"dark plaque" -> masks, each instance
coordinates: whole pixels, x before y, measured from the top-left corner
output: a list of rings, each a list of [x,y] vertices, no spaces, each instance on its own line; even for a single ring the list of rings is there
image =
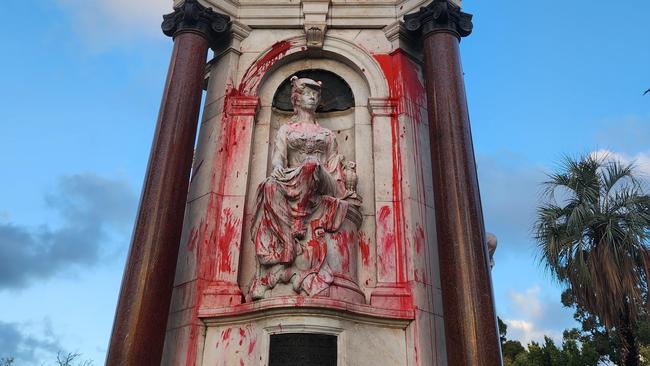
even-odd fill
[[[316,334],[310,334],[290,333],[288,334],[279,334],[271,336],[270,347],[269,366],[337,366],[337,337],[328,335]]]

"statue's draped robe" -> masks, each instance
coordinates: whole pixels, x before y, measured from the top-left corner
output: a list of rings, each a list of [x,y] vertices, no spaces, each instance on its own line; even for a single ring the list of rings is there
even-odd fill
[[[334,133],[317,125],[291,123],[281,126],[276,137],[272,161],[276,164],[281,162],[284,169],[279,173],[269,177],[258,187],[255,215],[252,228],[252,234],[255,245],[257,258],[262,265],[267,267],[279,264],[288,265],[295,264],[298,270],[292,282],[296,291],[303,290],[312,296],[326,289],[334,279],[325,260],[327,249],[323,236],[315,234],[319,229],[325,232],[336,232],[341,226],[348,210],[348,203],[341,198],[345,195],[343,174],[341,163],[343,156],[338,153],[338,147]]]

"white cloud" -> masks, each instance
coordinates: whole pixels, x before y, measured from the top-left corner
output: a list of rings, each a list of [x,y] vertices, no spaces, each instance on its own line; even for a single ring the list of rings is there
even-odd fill
[[[562,341],[562,334],[560,331],[547,329],[540,329],[537,324],[522,320],[504,320],[508,327],[508,339],[518,339],[523,345],[527,345],[534,341],[543,344],[544,342],[544,337],[547,336],[554,340],[557,345]]]
[[[604,149],[602,149],[592,153],[593,156],[604,159],[609,160],[619,161],[625,164],[629,164],[632,163],[637,169],[638,173],[646,177],[650,177],[650,152],[640,152],[634,155],[626,154]]]
[[[540,343],[544,342],[544,336],[547,336],[554,340],[557,344],[561,344],[563,330],[575,326],[570,314],[571,310],[564,308],[560,303],[559,298],[555,299],[549,297],[542,293],[540,286],[536,285],[521,292],[510,290],[507,295],[509,304],[507,315],[503,321],[508,325],[508,339],[516,339],[526,345],[533,341]]]
[[[172,0],[56,0],[63,9],[71,14],[78,32],[95,48],[101,48],[135,40],[144,37],[162,37],[160,26],[162,19],[162,15],[172,11]]]
[[[534,286],[534,287],[527,289],[522,293],[517,292],[512,290],[508,293],[508,297],[512,304],[516,307],[519,312],[529,318],[540,318],[543,314],[543,309],[539,298],[541,290],[539,286]]]

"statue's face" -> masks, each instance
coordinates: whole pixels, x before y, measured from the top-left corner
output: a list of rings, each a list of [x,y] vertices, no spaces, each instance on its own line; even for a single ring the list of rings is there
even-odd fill
[[[312,88],[306,87],[302,91],[298,100],[299,105],[303,108],[307,110],[314,111],[316,110],[320,102],[320,92],[317,90]]]

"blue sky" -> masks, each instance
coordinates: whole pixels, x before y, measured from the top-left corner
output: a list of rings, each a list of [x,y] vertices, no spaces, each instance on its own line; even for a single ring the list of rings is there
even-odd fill
[[[99,365],[103,362],[126,253],[172,45],[159,31],[159,16],[170,9],[168,0],[5,0],[3,10],[8,15],[0,24],[3,52],[0,64],[0,164],[5,174],[0,183],[0,356],[14,355],[24,365],[51,361],[58,350],[79,352]],[[626,161],[636,160],[642,170],[650,174],[650,96],[640,96],[650,85],[650,28],[646,26],[650,2],[633,0],[619,6],[584,0],[561,2],[508,0],[492,1],[465,1],[465,10],[475,14],[475,31],[461,46],[487,229],[497,234],[500,241],[493,276],[498,313],[509,324],[511,336],[527,341],[547,334],[559,338],[563,329],[572,325],[571,312],[561,308],[559,300],[560,289],[538,265],[530,235],[539,184],[563,154],[577,154],[603,149]]]

